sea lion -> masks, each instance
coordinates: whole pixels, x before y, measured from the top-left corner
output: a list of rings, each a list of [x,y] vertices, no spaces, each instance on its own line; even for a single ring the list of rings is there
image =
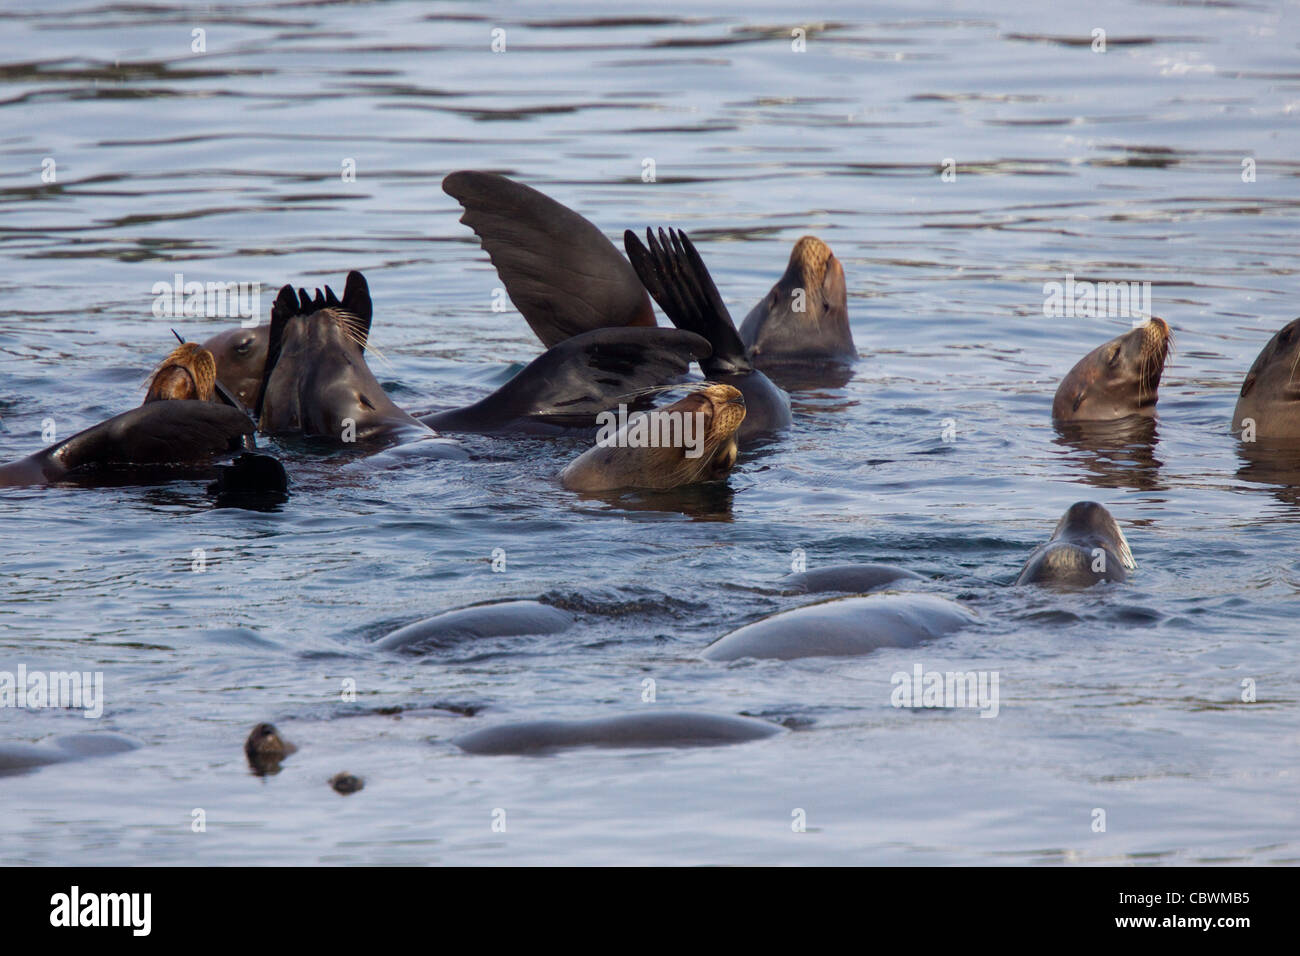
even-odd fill
[[[260,776],[279,772],[281,761],[296,751],[297,747],[283,739],[273,724],[263,722],[254,727],[244,745],[245,754],[253,772]]]
[[[364,783],[363,779],[347,772],[340,772],[330,779],[329,783],[334,790],[343,795],[355,793],[363,789]]]
[[[705,659],[719,661],[753,658],[792,659],[817,656],[857,656],[884,647],[912,647],[962,628],[975,620],[974,615],[957,603],[929,594],[911,593],[836,598],[778,613],[732,631],[706,647],[702,654]]]
[[[1136,567],[1130,548],[1121,528],[1107,509],[1096,502],[1082,501],[1071,505],[1059,521],[1050,540],[1036,549],[1030,556],[1015,584],[1044,584],[1071,587],[1089,587],[1101,581],[1122,582],[1127,579],[1127,571]]]
[[[739,334],[755,367],[764,370],[778,366],[849,362],[857,357],[848,318],[846,283],[842,265],[825,242],[811,235],[799,239],[792,249],[786,271],[769,292],[748,314],[739,327]]]
[[[0,776],[19,774],[47,765],[116,754],[136,749],[140,746],[136,741],[121,735],[105,732],[66,735],[55,739],[51,744],[34,744],[6,743],[0,744]]]
[[[282,287],[273,306],[262,385],[253,411],[262,433],[321,437],[344,443],[436,436],[434,431],[398,407],[383,390],[366,363],[364,355],[371,323],[372,309],[368,287],[361,273],[349,272],[341,301],[328,286],[311,298],[305,289],[296,294],[290,285]],[[446,442],[448,455],[465,455],[455,442]]]
[[[832,566],[786,575],[779,582],[787,593],[826,593],[833,592],[862,594],[888,587],[899,587],[910,581],[923,581],[922,575],[901,568],[878,564],[850,564]]]
[[[638,276],[669,319],[679,328],[697,333],[708,340],[712,348],[711,356],[699,363],[709,382],[730,385],[743,394],[746,412],[738,437],[741,442],[788,427],[792,422],[789,396],[753,365],[708,270],[686,233],[676,230],[659,230],[658,238],[647,228],[644,246],[630,229],[624,233],[625,249]]]
[[[217,379],[245,408],[252,409],[256,406],[260,393],[268,346],[269,329],[265,324],[252,328],[236,327],[222,332],[206,340],[203,345],[215,358]]]
[[[1074,366],[1062,381],[1055,394],[1052,409],[1052,417],[1055,424],[1116,420],[1136,415],[1154,416],[1158,395],[1158,388],[1172,339],[1168,323],[1153,315],[1146,323],[1114,338],[1090,352]]]
[[[1294,439],[1300,436],[1300,382],[1297,378],[1297,364],[1300,360],[1300,317],[1288,323],[1272,336],[1256,358],[1244,379],[1233,414],[1232,427],[1245,444],[1268,439]]]
[[[533,601],[522,600],[477,605],[444,612],[402,627],[377,641],[373,646],[380,650],[419,653],[450,647],[462,642],[498,637],[552,634],[567,630],[573,623],[573,616],[559,608]]]
[[[574,721],[544,720],[495,726],[467,733],[451,741],[466,753],[482,755],[538,755],[582,747],[633,749],[714,746],[741,743],[770,737],[783,731],[766,721],[711,714],[646,710],[616,717]]]
[[[707,383],[668,407],[635,414],[621,428],[603,430],[595,445],[564,468],[559,477],[565,489],[582,492],[597,492],[625,488],[664,490],[724,478],[735,463],[738,453],[736,433],[747,414],[742,394],[731,385]]]

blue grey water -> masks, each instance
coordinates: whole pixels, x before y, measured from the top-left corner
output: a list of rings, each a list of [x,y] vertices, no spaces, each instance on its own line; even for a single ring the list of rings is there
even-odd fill
[[[295,481],[291,500],[273,513],[214,508],[200,481],[141,488],[7,490],[0,494],[0,668],[102,670],[107,704],[99,721],[66,710],[0,710],[0,742],[37,744],[86,730],[129,736],[138,749],[0,778],[0,862],[114,864],[1292,863],[1300,861],[1297,492],[1246,476],[1228,424],[1241,377],[1270,334],[1296,315],[1300,189],[1300,10],[1282,2],[884,3],[665,2],[614,11],[592,0],[543,4],[230,2],[190,12],[159,4],[8,0],[0,23],[0,461],[38,450],[46,418],[65,436],[134,405],[177,320],[154,318],[152,287],[171,278],[317,286],[363,269],[376,302],[372,365],[400,404],[424,411],[480,398],[540,351],[520,315],[491,309],[497,277],[439,181],[454,168],[488,168],[521,178],[586,214],[616,239],[624,228],[671,224],[690,230],[738,319],[769,289],[799,235],[820,235],[844,263],[859,359],[848,384],[796,394],[794,429],[743,456],[725,489],[668,503],[578,499],[555,480],[582,440],[464,436],[471,461],[334,456],[275,442]],[[785,662],[707,663],[698,652],[728,630],[807,600],[775,591],[798,548],[812,567],[857,560],[901,564],[976,612],[980,624],[919,649]],[[1055,383],[1082,354],[1131,325],[1127,318],[1044,318],[1044,284],[1067,276],[1152,283],[1152,306],[1176,332],[1153,453],[1108,459],[1059,442],[1048,418]],[[467,756],[449,742],[459,732],[511,720],[608,716],[650,707],[750,715],[796,728],[753,744],[684,750],[583,750],[537,758]],[[1065,594],[1009,586],[1027,554],[1078,499],[1102,501],[1124,526],[1139,566],[1129,585]],[[546,597],[580,612],[570,633],[484,642],[412,660],[368,647],[395,626],[480,600]],[[893,708],[890,676],[918,665],[999,673],[1000,713]],[[250,774],[241,742],[264,719],[301,748],[271,777]],[[325,782],[342,769],[366,778],[364,791],[343,798]],[[199,339],[232,323],[188,318],[179,330]]]

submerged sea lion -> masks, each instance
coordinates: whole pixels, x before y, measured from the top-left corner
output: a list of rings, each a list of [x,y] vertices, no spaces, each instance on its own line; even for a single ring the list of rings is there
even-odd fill
[[[281,761],[296,751],[297,747],[283,739],[273,724],[263,722],[254,727],[245,743],[244,750],[251,768],[258,776],[279,772]]]
[[[67,735],[54,740],[51,745],[45,744],[0,743],[0,776],[23,773],[47,765],[116,754],[136,749],[141,745],[126,736],[106,732]]]
[[[803,236],[794,246],[785,272],[768,293],[750,312],[740,325],[739,334],[756,368],[765,369],[783,365],[821,364],[827,362],[848,362],[857,357],[849,324],[846,283],[842,266],[826,243],[814,236]]]
[[[344,443],[392,439],[408,432],[413,437],[437,434],[398,407],[383,390],[366,363],[364,355],[372,317],[371,301],[364,277],[357,271],[349,272],[341,301],[328,286],[313,298],[303,289],[296,296],[291,286],[283,286],[272,308],[265,368],[255,409],[260,431],[269,434],[292,434],[327,438]],[[449,453],[461,452],[458,446],[448,441]]]
[[[781,729],[765,721],[709,714],[647,710],[615,717],[572,721],[544,720],[502,725],[471,732],[454,739],[453,743],[467,753],[483,755],[536,755],[583,747],[614,748],[674,748],[727,745],[766,738],[780,733]]]
[[[736,433],[747,414],[742,394],[730,385],[709,383],[669,406],[632,416],[625,425],[608,435],[603,429],[597,445],[575,459],[559,475],[564,487],[572,491],[595,492],[624,488],[663,490],[724,478],[738,457]]]
[[[641,281],[672,322],[679,328],[697,333],[708,340],[712,348],[711,355],[699,364],[708,381],[732,386],[744,395],[746,415],[738,436],[741,441],[788,427],[792,422],[789,396],[753,365],[708,270],[687,235],[682,231],[660,229],[658,239],[648,228],[646,246],[629,230],[624,233],[625,248]]]
[[[332,788],[337,792],[343,795],[351,794],[362,790],[364,786],[364,779],[344,771],[334,775],[329,782]]]
[[[1297,364],[1300,360],[1300,319],[1295,319],[1275,333],[1256,358],[1244,379],[1233,414],[1232,428],[1246,444],[1263,439],[1294,439],[1300,436],[1300,381],[1297,377]]]
[[[450,647],[462,642],[498,637],[553,634],[567,630],[573,623],[573,616],[561,609],[535,601],[523,600],[483,604],[447,611],[402,627],[377,641],[373,646],[380,650],[419,653]]]
[[[1133,415],[1154,416],[1159,384],[1172,339],[1168,323],[1153,315],[1146,323],[1109,341],[1090,352],[1074,366],[1062,381],[1055,394],[1052,409],[1053,421],[1058,424],[1122,419]]]
[[[1029,557],[1015,584],[1045,584],[1072,587],[1089,587],[1101,581],[1122,582],[1127,579],[1127,571],[1136,567],[1129,545],[1119,525],[1105,507],[1095,502],[1081,501],[1071,505],[1059,521],[1050,540],[1036,549]]]
[[[830,566],[787,575],[779,582],[788,593],[866,593],[888,587],[899,587],[910,581],[923,581],[922,576],[902,568],[878,564],[851,564]]]
[[[709,645],[701,654],[707,660],[728,661],[746,658],[772,658],[784,660],[817,656],[858,656],[883,647],[911,647],[962,628],[976,619],[972,613],[954,602],[929,594],[909,593],[837,598],[781,612],[735,630]]]

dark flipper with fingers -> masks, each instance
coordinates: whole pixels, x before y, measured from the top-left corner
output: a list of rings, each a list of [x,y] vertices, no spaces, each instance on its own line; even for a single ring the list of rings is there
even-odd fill
[[[688,236],[682,231],[660,229],[658,238],[647,228],[648,249],[630,229],[624,233],[625,247],[636,273],[667,316],[678,327],[705,337],[712,347],[712,356],[700,366],[707,377],[748,372],[753,368],[733,321],[707,269]]]
[[[634,271],[606,236],[589,220],[536,190],[491,172],[457,171],[444,178],[443,189],[466,209],[462,219],[479,237],[512,301],[548,349],[570,337],[599,328],[655,325],[652,305]]]
[[[630,411],[653,404],[645,390],[678,382],[684,377],[692,361],[705,361],[711,350],[706,339],[681,329],[620,328],[594,330],[571,338],[546,351],[495,392],[471,406],[428,415],[420,420],[438,430],[493,431],[530,423],[576,428],[594,427],[596,415],[625,402]]]

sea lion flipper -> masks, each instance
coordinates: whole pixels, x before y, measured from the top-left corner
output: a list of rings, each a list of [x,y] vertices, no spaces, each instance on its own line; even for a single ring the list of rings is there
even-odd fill
[[[648,249],[630,229],[624,233],[625,248],[638,276],[671,321],[679,328],[699,334],[708,340],[712,348],[711,358],[702,367],[706,375],[753,371],[745,347],[712,278],[695,248],[685,233],[677,230],[660,231],[659,239],[647,228]]]
[[[368,341],[368,335],[372,324],[373,309],[367,281],[359,271],[352,270],[347,274],[341,307],[358,320],[354,325],[360,334],[360,341],[363,348]]]
[[[55,472],[63,474],[100,467],[139,465],[172,465],[193,463],[241,447],[244,436],[253,432],[253,424],[247,415],[226,405],[196,400],[169,400],[145,404],[76,434],[48,450],[44,456]]]
[[[569,427],[594,427],[596,415],[625,403],[632,411],[652,403],[645,391],[679,381],[685,375],[692,361],[706,360],[711,350],[706,339],[685,330],[662,328],[596,329],[568,339],[539,356],[498,390],[474,405],[427,416],[421,420],[435,429],[490,431],[526,421]]]
[[[266,388],[280,356],[285,328],[290,319],[301,312],[302,305],[292,286],[286,283],[279,292],[272,306],[267,348],[261,379],[253,412],[253,418],[260,422],[265,399]]]
[[[457,171],[443,179],[443,190],[465,207],[460,221],[471,228],[479,237],[511,299],[535,333],[548,348],[578,334],[598,328],[655,325],[654,310],[635,272],[601,230],[575,211],[529,187],[496,174],[477,171]]]

